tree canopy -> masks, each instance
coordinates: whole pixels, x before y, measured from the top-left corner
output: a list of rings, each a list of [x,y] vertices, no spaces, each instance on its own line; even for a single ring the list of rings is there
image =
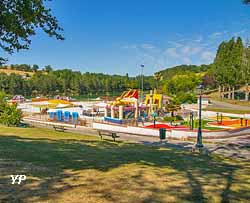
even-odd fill
[[[15,51],[23,49],[28,49],[31,42],[30,37],[36,34],[37,29],[40,28],[51,37],[56,37],[56,39],[62,40],[64,39],[60,32],[62,29],[58,24],[58,20],[52,14],[50,9],[45,7],[45,0],[1,0],[0,7],[0,47],[7,53],[11,54]],[[0,62],[4,62],[4,58],[0,58]]]
[[[242,0],[244,4],[250,4],[250,0]]]

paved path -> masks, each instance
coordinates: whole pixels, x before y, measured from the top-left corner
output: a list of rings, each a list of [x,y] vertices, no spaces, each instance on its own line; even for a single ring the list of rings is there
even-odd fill
[[[238,158],[250,161],[250,135],[244,135],[244,136],[222,139],[214,139],[210,142],[206,142],[209,140],[205,140],[205,146],[209,152],[214,153],[221,154],[221,155],[233,158]],[[117,133],[121,137],[117,140],[124,141],[134,143],[143,144],[153,146],[172,147],[185,150],[191,150],[195,143],[191,141],[172,140],[168,140],[163,142],[160,141],[158,137],[144,136],[134,135],[123,133]],[[68,132],[72,132],[81,134],[86,135],[91,135],[99,138],[97,131],[91,128],[85,127],[87,128],[77,129],[71,128],[66,131]],[[53,128],[50,126],[41,125],[36,124],[37,127]],[[113,140],[109,137],[103,139]]]
[[[225,140],[215,140],[215,143],[206,145],[212,153],[216,153],[233,158],[237,158],[244,159],[250,161],[250,135],[246,135],[238,137],[223,139]]]
[[[235,104],[231,104],[226,102],[221,101],[212,100],[211,99],[212,107],[216,108],[229,109],[245,110],[250,110],[250,106],[243,106]]]

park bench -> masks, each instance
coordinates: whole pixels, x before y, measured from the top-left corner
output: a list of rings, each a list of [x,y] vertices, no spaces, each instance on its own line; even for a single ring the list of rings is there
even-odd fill
[[[65,126],[61,126],[53,125],[53,129],[54,127],[55,131],[63,132],[68,129],[65,128]]]
[[[115,139],[120,137],[119,134],[118,136],[116,132],[108,131],[103,131],[99,130],[98,133],[101,139],[103,139],[103,135],[104,136],[112,137],[115,143]]]

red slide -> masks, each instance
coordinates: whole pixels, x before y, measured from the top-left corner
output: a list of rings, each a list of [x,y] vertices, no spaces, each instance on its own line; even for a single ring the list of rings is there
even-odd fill
[[[139,93],[138,95],[138,90],[133,90],[132,94],[131,94],[130,98],[134,98],[138,99]]]

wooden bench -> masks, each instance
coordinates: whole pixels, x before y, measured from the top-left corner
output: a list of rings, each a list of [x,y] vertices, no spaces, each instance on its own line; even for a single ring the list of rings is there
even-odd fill
[[[66,126],[59,126],[53,125],[53,128],[56,130],[54,131],[65,132],[65,130],[68,130],[64,127]]]
[[[121,137],[119,136],[118,136],[116,132],[108,131],[103,131],[99,130],[98,133],[102,140],[103,138],[103,136],[107,136],[112,137],[114,142],[115,142],[115,139]]]

